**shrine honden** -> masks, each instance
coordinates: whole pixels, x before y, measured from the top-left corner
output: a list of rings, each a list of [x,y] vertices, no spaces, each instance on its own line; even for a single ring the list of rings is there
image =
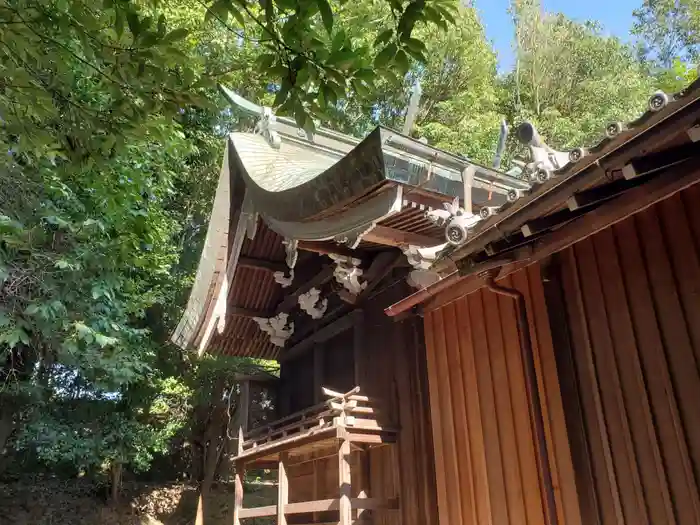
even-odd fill
[[[619,524],[700,523],[700,304],[700,85],[698,81],[679,94],[653,93],[646,111],[633,123],[611,123],[599,144],[562,153],[547,146],[527,122],[517,129],[518,139],[529,147],[529,156],[502,172],[499,159],[487,168],[409,137],[410,122],[402,133],[379,127],[362,141],[321,128],[312,137],[292,123],[223,89],[230,102],[260,118],[254,132],[229,135],[206,241],[188,305],[172,339],[184,349],[279,360],[280,378],[248,378],[242,384],[236,464],[235,525],[260,517],[274,517],[277,524]],[[278,471],[278,504],[248,508],[242,482],[245,471],[262,467]],[[245,404],[251,388],[267,388],[275,392],[277,420],[262,426],[249,425]],[[506,127],[495,160],[501,157]]]

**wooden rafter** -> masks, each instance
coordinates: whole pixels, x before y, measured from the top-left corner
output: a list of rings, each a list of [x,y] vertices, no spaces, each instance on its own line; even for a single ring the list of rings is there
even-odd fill
[[[272,317],[275,313],[268,311],[251,309],[237,306],[233,306],[226,309],[228,313],[233,316],[251,318],[257,317],[266,318]]]
[[[288,271],[288,268],[284,262],[278,261],[273,261],[245,256],[240,256],[238,262],[238,266],[248,268],[262,269],[274,272],[280,271],[284,273]]]
[[[445,239],[442,239],[418,233],[409,232],[398,229],[380,225],[378,225],[363,236],[363,240],[365,241],[388,246],[399,247],[410,245],[414,245],[423,247],[432,246],[443,243]]]

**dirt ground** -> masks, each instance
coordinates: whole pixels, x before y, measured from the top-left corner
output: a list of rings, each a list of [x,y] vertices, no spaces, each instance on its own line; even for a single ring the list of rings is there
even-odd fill
[[[128,484],[123,487],[120,503],[114,507],[106,502],[105,488],[80,480],[43,480],[39,482],[26,482],[0,483],[0,525],[189,525],[193,523],[198,499],[198,492],[195,486],[178,483],[166,484]],[[230,525],[233,496],[233,485],[219,484],[214,488],[205,508],[207,525]],[[275,488],[263,486],[246,486],[246,504],[252,506],[274,504]],[[262,519],[259,524],[249,523],[249,525],[263,525]]]

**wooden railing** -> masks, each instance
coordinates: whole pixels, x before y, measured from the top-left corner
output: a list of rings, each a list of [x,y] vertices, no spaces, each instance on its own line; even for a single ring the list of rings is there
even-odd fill
[[[360,394],[359,386],[346,393],[340,393],[326,388],[322,389],[326,402],[306,409],[240,435],[238,456],[234,459],[236,463],[233,525],[241,525],[241,520],[276,516],[277,525],[287,525],[287,515],[315,515],[328,512],[337,513],[338,519],[329,523],[341,525],[365,524],[365,511],[396,511],[399,507],[398,499],[370,498],[364,488],[358,497],[353,497],[351,469],[351,442],[366,447],[395,442],[396,429],[382,424],[389,414],[377,403]],[[303,457],[308,451],[307,446],[330,454],[323,458],[337,456],[338,480],[338,490],[336,498],[289,503],[289,479],[286,469],[307,460]],[[247,466],[264,464],[269,468],[278,468],[278,491],[277,504],[254,508],[243,508],[243,477]]]
[[[345,393],[336,392],[327,388],[322,388],[323,395],[327,397],[326,401],[303,410],[289,415],[263,426],[248,431],[239,442],[238,456],[259,447],[263,447],[280,440],[307,433],[333,427],[343,427],[365,431],[395,431],[392,426],[383,426],[380,418],[384,415],[376,402],[372,402],[369,397],[360,395],[360,388],[356,387]]]

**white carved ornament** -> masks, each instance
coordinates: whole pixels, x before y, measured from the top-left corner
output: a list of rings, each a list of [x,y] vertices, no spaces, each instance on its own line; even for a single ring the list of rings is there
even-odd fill
[[[302,294],[298,297],[298,302],[302,310],[308,314],[313,319],[321,319],[327,310],[328,304],[328,299],[325,298],[321,300],[320,295],[321,291],[317,288],[313,288],[306,293]]]
[[[410,272],[407,278],[407,283],[414,288],[425,288],[438,281],[440,277],[438,273],[430,270],[433,264],[438,259],[438,253],[446,247],[447,243],[427,248],[422,248],[418,246],[410,245],[404,248],[403,251],[407,258],[407,260],[414,270]]]
[[[285,247],[286,258],[285,261],[287,265],[290,269],[289,276],[286,276],[285,273],[280,271],[274,272],[273,276],[274,280],[284,288],[290,287],[294,279],[294,270],[298,257],[298,240],[285,238],[282,242]]]
[[[367,287],[367,282],[360,283],[359,278],[363,275],[363,270],[358,267],[362,260],[350,257],[334,254],[328,255],[335,261],[336,265],[334,272],[334,279],[353,295],[357,295]]]
[[[294,279],[294,270],[290,270],[288,278],[283,271],[278,271],[274,272],[273,275],[274,280],[284,288],[290,287]]]
[[[426,218],[435,224],[436,226],[445,228],[445,238],[450,244],[457,245],[463,244],[467,239],[469,228],[473,227],[480,218],[468,212],[459,206],[459,199],[456,197],[452,203],[444,203],[444,210],[431,210],[425,213]]]
[[[294,332],[294,323],[290,323],[287,327],[288,313],[281,313],[276,316],[271,318],[262,318],[256,317],[252,319],[259,325],[261,330],[269,335],[270,342],[274,345],[280,347],[284,347],[285,343]]]

